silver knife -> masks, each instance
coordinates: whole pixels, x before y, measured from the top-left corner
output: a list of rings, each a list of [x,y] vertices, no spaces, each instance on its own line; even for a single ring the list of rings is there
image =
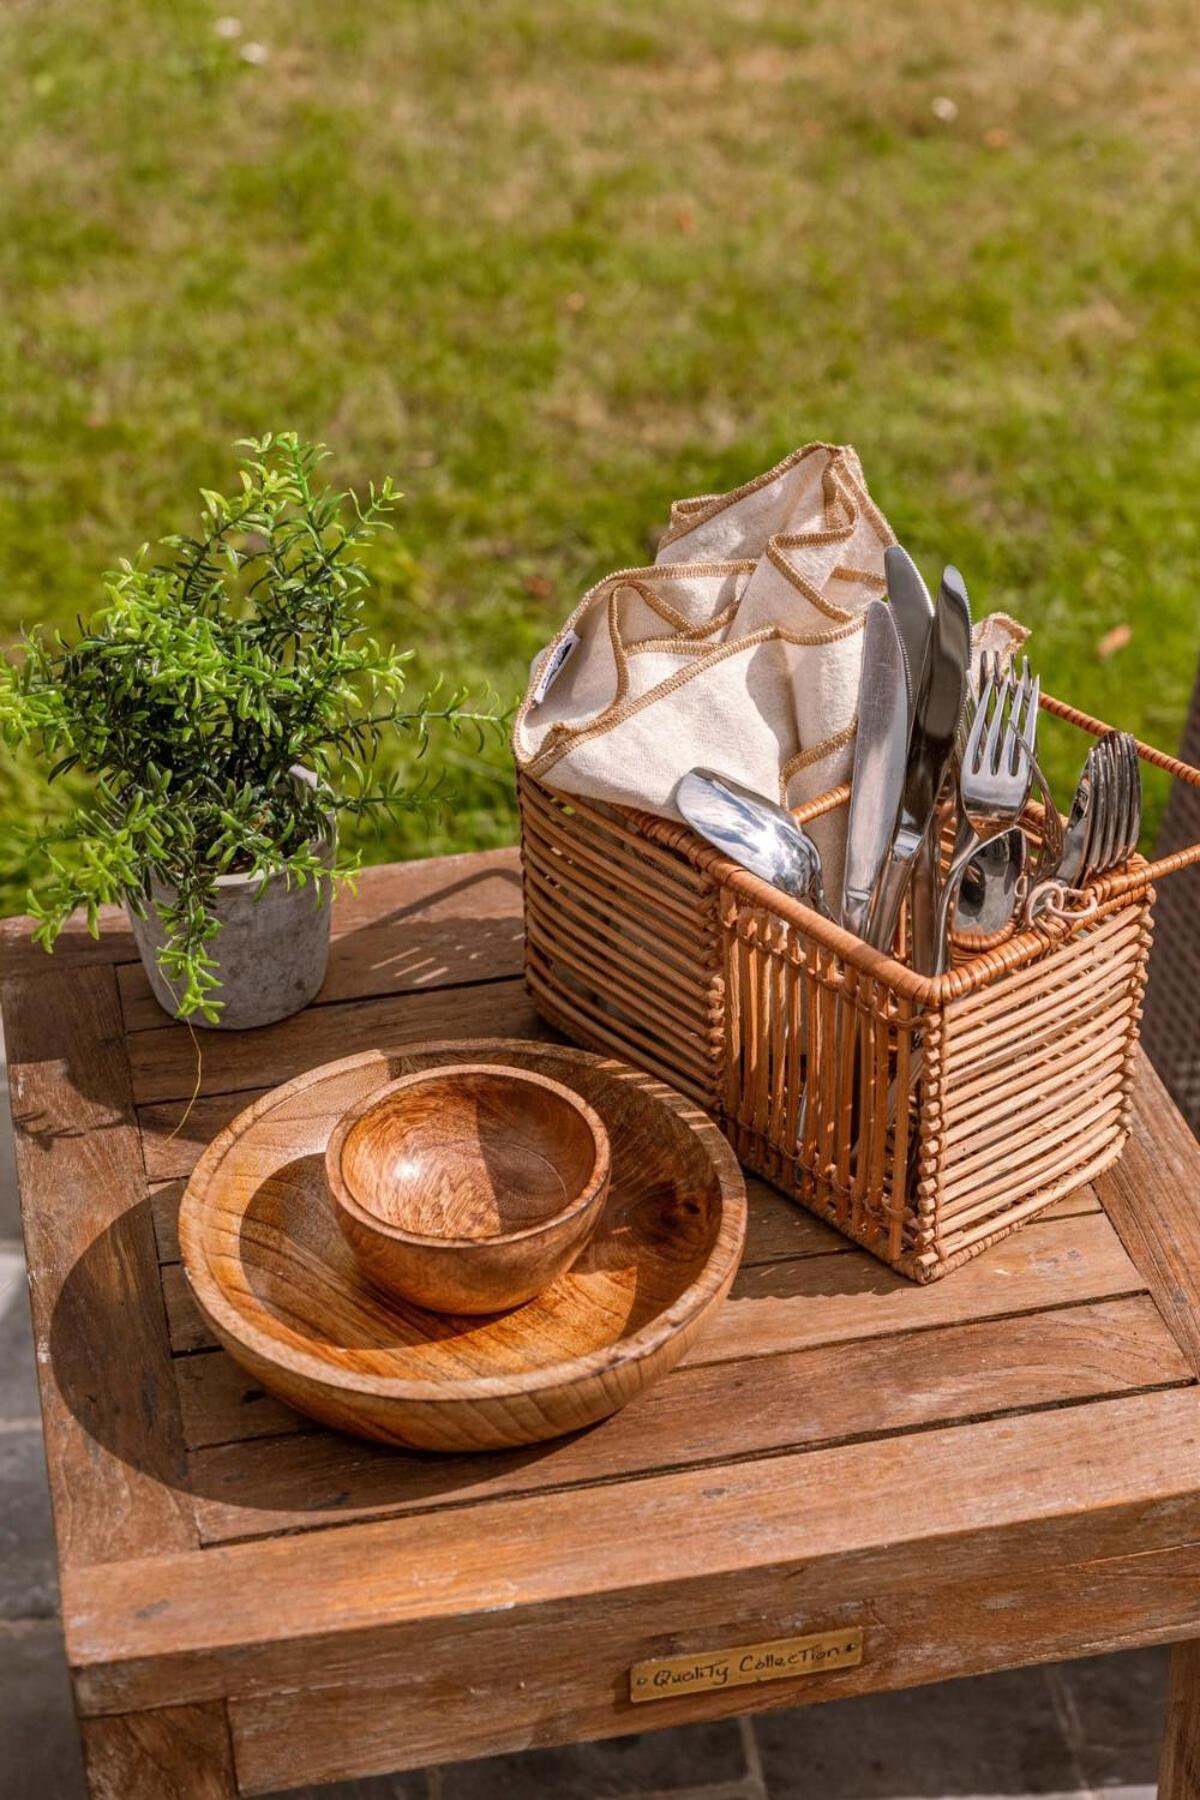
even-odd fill
[[[884,560],[889,598],[908,665],[910,726],[915,710],[934,617],[934,605],[926,585],[913,559],[901,545],[892,545],[885,551]],[[915,860],[909,895],[912,961],[917,968],[929,968],[934,952],[937,880],[932,828]]]
[[[841,912],[841,924],[862,937],[878,873],[896,827],[905,770],[909,725],[907,678],[904,655],[893,609],[880,599],[870,602],[866,613]]]
[[[925,583],[912,558],[902,546],[895,544],[883,553],[888,595],[897,629],[907,662],[910,719],[919,690],[935,608]]]
[[[878,948],[890,949],[901,904],[919,852],[929,830],[963,710],[971,651],[970,610],[960,578],[943,580],[916,702],[902,793],[894,836],[881,872],[869,921],[869,941]]]

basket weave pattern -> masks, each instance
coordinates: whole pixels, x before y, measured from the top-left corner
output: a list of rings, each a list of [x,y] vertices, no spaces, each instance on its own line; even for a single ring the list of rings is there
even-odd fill
[[[543,1017],[578,1043],[628,1059],[672,1083],[718,1117],[742,1162],[905,1275],[923,1283],[949,1272],[1115,1161],[1128,1134],[1132,1069],[1146,980],[1153,878],[1200,857],[1196,847],[1149,866],[1139,856],[1089,889],[1086,909],[992,941],[938,978],[919,975],[767,885],[669,821],[556,794],[525,773],[520,776],[528,986]],[[801,821],[847,801],[844,787],[796,812]],[[1200,782],[1196,772],[1143,746],[1143,756],[1189,781]],[[1094,733],[1105,727],[1055,700],[1046,708]]]

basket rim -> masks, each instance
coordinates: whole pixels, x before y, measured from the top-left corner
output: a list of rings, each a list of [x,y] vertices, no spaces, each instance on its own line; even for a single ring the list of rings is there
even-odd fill
[[[1125,904],[1152,898],[1155,879],[1200,861],[1200,844],[1150,862],[1137,853],[1120,869],[1081,890],[1090,904],[1076,915],[1044,919],[938,976],[922,975],[752,873],[699,838],[683,823],[616,803],[601,803],[555,788],[518,765],[518,780],[546,791],[585,817],[619,817],[660,849],[675,853],[750,905],[796,927],[858,971],[888,986],[895,994],[921,1010],[934,1012],[1033,962]],[[1096,738],[1113,728],[1044,692],[1039,699],[1042,708]],[[1200,771],[1136,739],[1139,758],[1192,785],[1200,787]],[[851,786],[844,782],[791,811],[800,824],[848,802]]]
[[[698,839],[687,827],[628,809],[619,809],[636,827],[657,842],[680,851],[720,883],[751,904],[803,929],[804,933],[866,975],[881,982],[920,1009],[934,1011],[1028,965],[1122,905],[1140,899],[1151,890],[1148,863],[1139,855],[1132,859],[1121,875],[1081,890],[1095,904],[1076,915],[1034,925],[938,976],[922,975],[886,952],[879,951],[814,909],[789,896]],[[798,823],[827,808],[819,804],[849,793],[845,784],[795,811]]]

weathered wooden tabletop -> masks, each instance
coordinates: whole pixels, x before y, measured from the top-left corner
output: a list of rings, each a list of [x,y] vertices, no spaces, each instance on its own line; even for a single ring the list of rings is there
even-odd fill
[[[173,1225],[181,1187],[208,1137],[259,1092],[323,1060],[428,1037],[545,1035],[521,986],[520,884],[513,851],[373,870],[338,908],[329,978],[317,1005],[273,1029],[204,1035],[200,1098],[179,1130],[196,1071],[191,1037],[157,1011],[121,920],[108,920],[98,944],[74,934],[47,960],[15,920],[1,926],[3,1003],[65,1628],[94,1794],[126,1800],[202,1800],[795,1703],[1155,1641],[1179,1639],[1162,1791],[1177,1800],[1200,1792],[1200,1615],[1200,1154],[1147,1067],[1142,1069],[1133,1141],[1117,1169],[944,1281],[916,1289],[754,1181],[746,1262],[722,1317],[677,1372],[627,1411],[584,1435],[531,1449],[455,1460],[410,1456],[319,1430],[258,1391],[207,1337],[186,1293]],[[862,1629],[862,1659],[796,1675],[788,1655],[745,1657],[742,1647],[824,1632],[851,1645]],[[677,1656],[649,1705],[630,1701],[631,1666]]]

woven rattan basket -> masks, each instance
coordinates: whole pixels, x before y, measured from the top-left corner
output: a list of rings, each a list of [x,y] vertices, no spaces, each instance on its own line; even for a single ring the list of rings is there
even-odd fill
[[[979,946],[941,977],[922,977],[762,882],[673,822],[560,794],[520,775],[528,987],[543,1018],[582,1045],[616,1054],[670,1081],[718,1118],[742,1162],[905,1275],[923,1283],[947,1273],[1115,1161],[1128,1134],[1132,1064],[1145,985],[1154,879],[1200,860],[1200,845],[1148,863],[1139,857],[1090,888],[1079,910]],[[1200,772],[1141,745],[1143,759],[1198,787]],[[1046,710],[1096,736],[1108,727],[1046,696]],[[801,821],[847,802],[844,786],[796,812]],[[1039,818],[1034,810],[1024,824],[1035,837]]]

